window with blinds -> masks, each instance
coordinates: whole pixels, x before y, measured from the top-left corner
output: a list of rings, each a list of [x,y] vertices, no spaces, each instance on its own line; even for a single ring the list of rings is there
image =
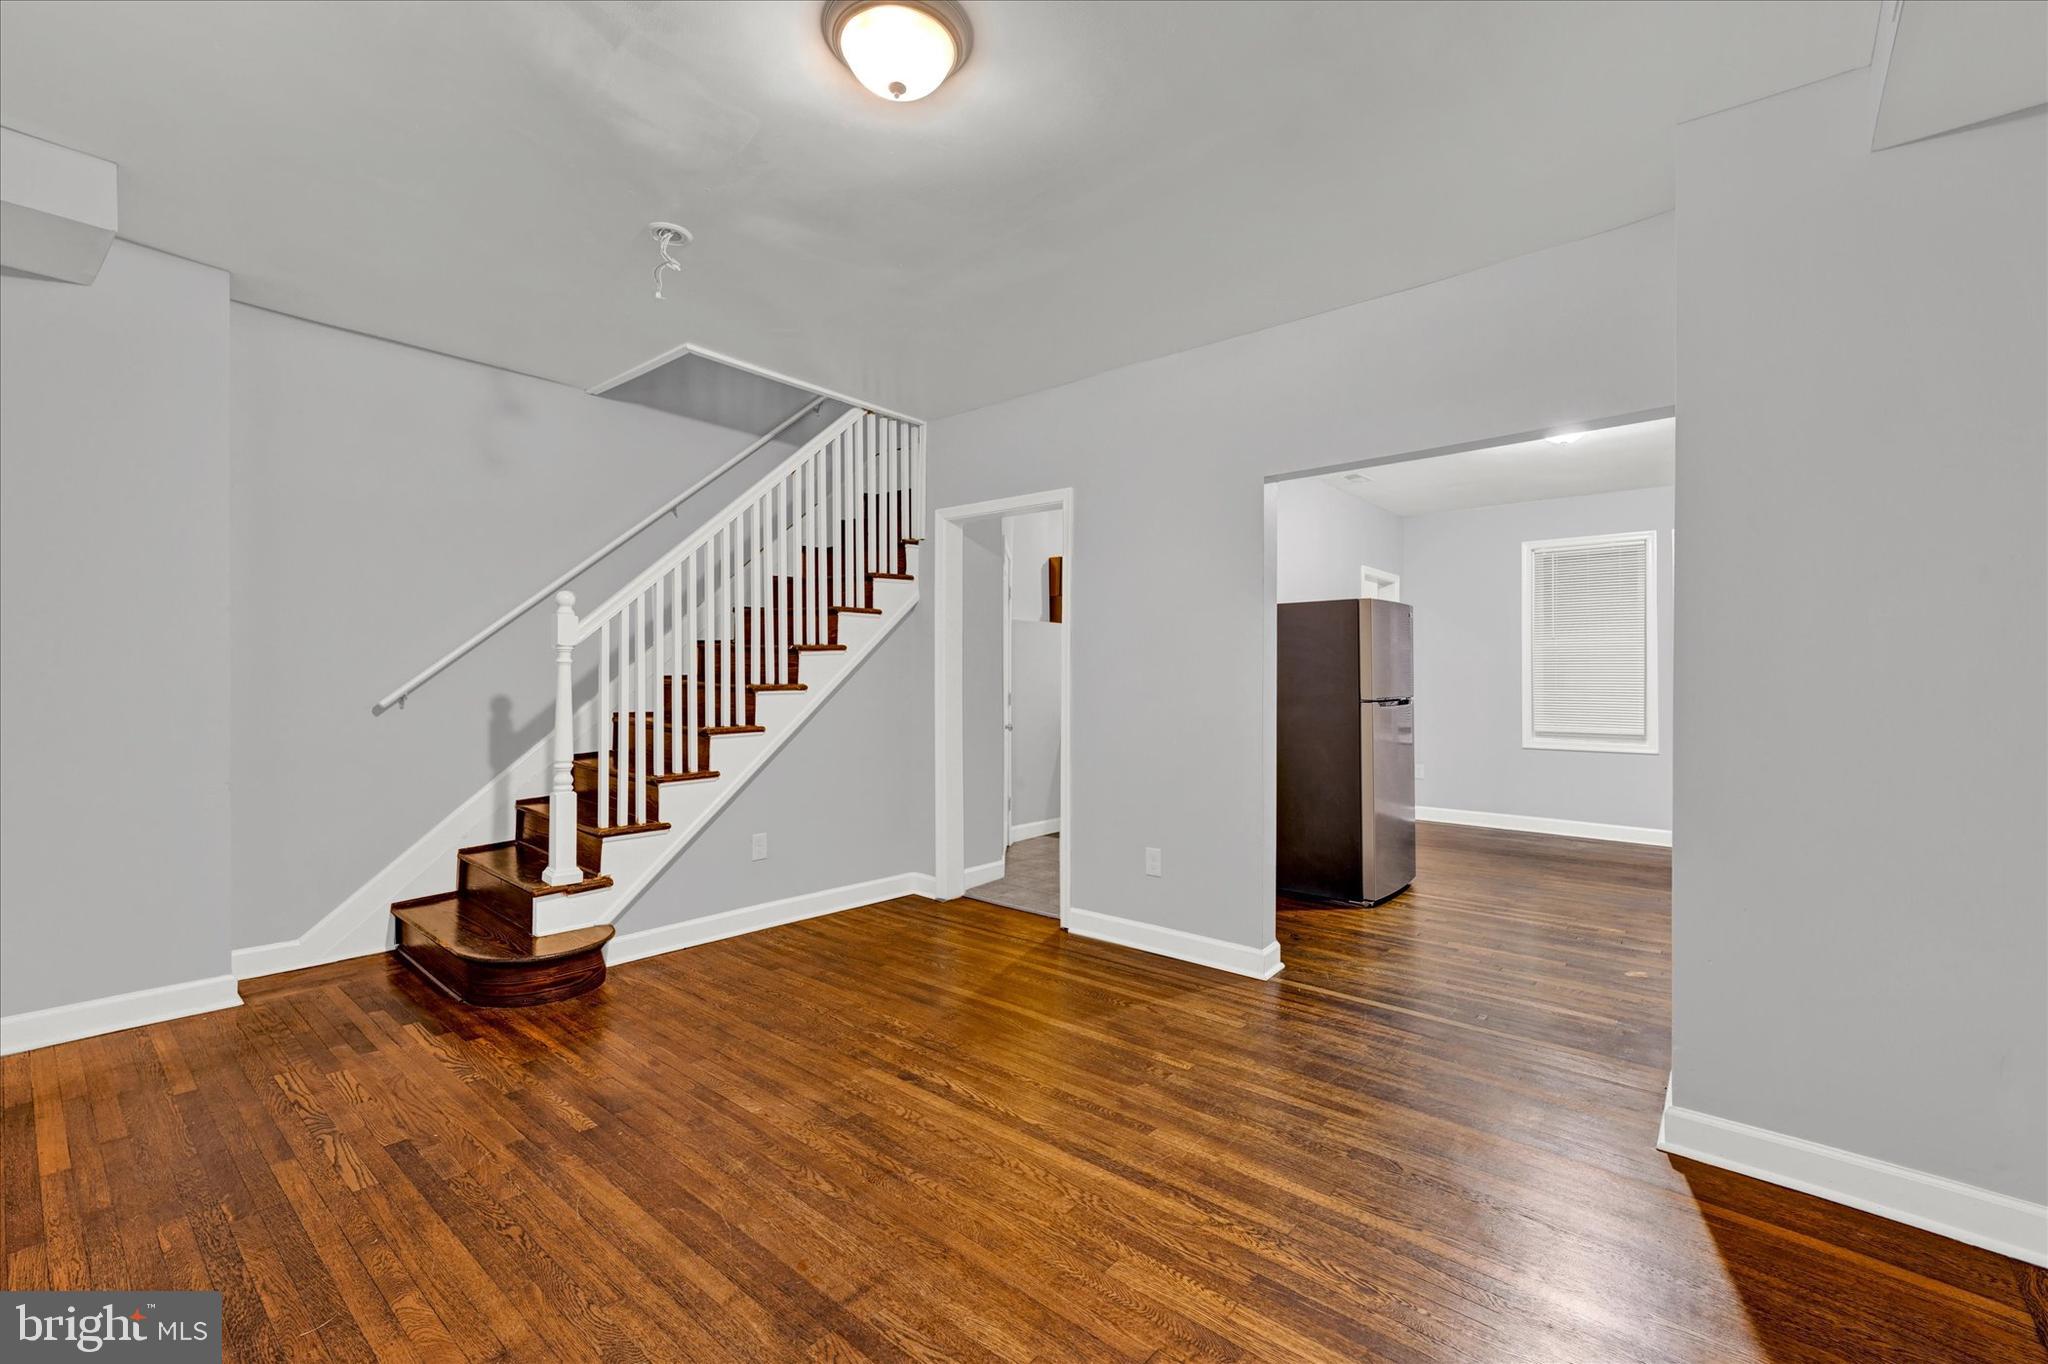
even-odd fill
[[[1653,753],[1658,751],[1657,712],[1656,535],[1655,531],[1524,543],[1523,743],[1525,747]]]

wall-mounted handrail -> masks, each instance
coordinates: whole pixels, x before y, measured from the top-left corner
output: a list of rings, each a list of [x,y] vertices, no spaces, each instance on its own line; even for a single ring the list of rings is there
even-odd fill
[[[603,621],[612,618],[623,604],[643,594],[649,586],[699,549],[725,526],[715,515],[678,545],[667,551],[595,609],[582,613],[578,644],[595,631]],[[773,485],[786,476],[786,467],[804,459],[824,448],[872,413],[856,406],[840,416],[818,433],[802,448],[733,499],[733,506],[751,506]]]
[[[828,398],[820,394],[685,490],[547,584],[377,702],[371,709],[376,716],[402,703],[411,693],[526,613],[550,598],[566,585],[774,440],[784,430],[818,409]]]

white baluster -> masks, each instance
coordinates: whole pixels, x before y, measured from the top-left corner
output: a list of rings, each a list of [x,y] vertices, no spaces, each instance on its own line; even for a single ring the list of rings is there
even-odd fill
[[[836,479],[840,513],[836,519],[839,592],[836,605],[853,605],[852,588],[851,477],[854,438],[851,430],[842,441]]]
[[[666,771],[666,745],[662,740],[662,720],[665,714],[663,675],[665,654],[663,646],[665,611],[666,574],[656,577],[650,592],[652,603],[649,627],[651,644],[649,703],[653,724],[649,738],[651,757],[649,768],[650,777]]]
[[[578,623],[574,609],[575,595],[567,590],[556,593],[555,656],[556,663],[554,725],[551,746],[551,782],[549,796],[548,863],[542,878],[549,885],[572,884],[583,879],[577,855],[576,798],[574,788],[574,742],[573,661]]]
[[[871,413],[860,421],[855,478],[858,558],[855,588],[857,595],[855,604],[861,606],[869,605],[869,574],[875,567],[872,506],[872,464],[876,443],[876,420]]]
[[[713,672],[713,690],[719,694],[719,699],[711,711],[711,726],[714,730],[725,722],[725,685],[730,675],[725,668],[725,628],[731,619],[733,605],[725,577],[725,564],[730,554],[726,526],[720,526],[714,538],[720,550],[711,557],[711,632],[718,639],[713,651],[717,657],[717,667]]]
[[[693,550],[684,562],[687,621],[686,639],[689,652],[689,671],[684,694],[684,701],[686,770],[696,771],[698,763],[698,743],[696,729],[699,722],[698,699],[705,681],[705,671],[700,653],[697,598],[698,590],[698,561],[702,550]]]
[[[824,641],[822,609],[823,588],[824,458],[822,449],[814,453],[809,463],[809,486],[806,575],[807,579],[807,627],[810,633],[806,643],[816,644]]]
[[[683,714],[682,693],[685,671],[683,625],[683,571],[680,561],[673,569],[674,585],[670,588],[668,633],[671,644],[672,667],[667,684],[668,771],[672,774],[684,771],[681,756]],[[665,584],[670,575],[664,573]]]
[[[621,611],[622,635],[625,651],[622,657],[622,707],[617,728],[620,737],[622,785],[620,803],[622,825],[639,822],[633,806],[640,766],[637,749],[638,725],[635,721],[638,708],[639,642],[632,602],[630,600]]]
[[[728,598],[732,608],[728,616],[728,642],[729,666],[726,671],[726,707],[725,724],[736,727],[740,722],[741,708],[740,655],[740,632],[743,608],[740,592],[743,557],[742,517],[736,514],[728,525]]]
[[[771,611],[769,682],[784,686],[788,643],[785,611],[787,579],[787,529],[785,523],[789,508],[788,482],[786,477],[772,487],[769,494],[771,510]]]
[[[611,827],[613,806],[610,787],[612,736],[608,731],[608,716],[612,709],[611,679],[612,628],[610,619],[606,619],[600,627],[599,686],[596,711],[597,743],[597,772],[596,793],[598,804],[598,828]]]
[[[765,497],[754,501],[752,511],[754,528],[752,561],[749,574],[753,598],[748,655],[749,685],[765,683],[767,615],[766,571],[768,563],[765,549],[768,519]]]
[[[652,640],[648,629],[647,594],[641,593],[633,600],[638,646],[635,734],[638,751],[638,770],[633,792],[635,823],[646,823],[646,797],[653,769],[650,752],[654,735],[652,725],[653,708],[649,672]]]

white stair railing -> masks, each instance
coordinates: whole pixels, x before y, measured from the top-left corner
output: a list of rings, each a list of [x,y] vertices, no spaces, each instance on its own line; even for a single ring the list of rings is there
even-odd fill
[[[922,425],[854,407],[594,610],[579,618],[572,592],[556,594],[555,715],[552,743],[547,883],[564,886],[584,879],[578,860],[574,680],[577,649],[597,651],[593,793],[598,830],[648,824],[649,784],[706,772],[711,734],[748,725],[753,688],[794,682],[793,651],[831,644],[834,609],[868,606],[868,573],[900,571],[903,539],[916,537],[925,512],[925,431]]]

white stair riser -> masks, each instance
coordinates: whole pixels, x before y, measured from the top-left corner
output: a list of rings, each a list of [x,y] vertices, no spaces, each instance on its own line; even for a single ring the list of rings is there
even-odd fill
[[[534,903],[533,932],[543,935],[615,921],[780,747],[809,715],[908,614],[920,598],[916,581],[884,580],[876,583],[875,603],[884,614],[842,616],[839,638],[847,650],[806,654],[801,668],[802,692],[760,693],[756,700],[756,719],[767,731],[761,734],[719,736],[712,740],[712,763],[721,776],[710,781],[663,783],[660,793],[660,816],[670,829],[604,839],[602,873],[612,879],[612,886],[580,894],[541,896]],[[911,574],[916,574],[917,547],[908,547]]]

